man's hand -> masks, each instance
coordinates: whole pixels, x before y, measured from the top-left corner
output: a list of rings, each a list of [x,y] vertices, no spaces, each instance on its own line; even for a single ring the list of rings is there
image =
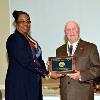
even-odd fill
[[[75,80],[81,80],[81,78],[80,71],[76,71],[76,73],[70,73],[66,74],[66,75]]]

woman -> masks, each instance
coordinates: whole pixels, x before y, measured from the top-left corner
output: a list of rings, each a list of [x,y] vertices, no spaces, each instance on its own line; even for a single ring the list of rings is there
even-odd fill
[[[8,55],[8,59],[9,61],[7,73],[5,83],[5,100],[42,100],[42,96],[41,81],[41,76],[43,76],[43,77],[48,74],[48,72],[45,67],[45,65],[42,59],[41,54],[41,49],[37,42],[34,40],[28,35],[30,30],[31,23],[29,15],[25,12],[21,11],[14,11],[13,14],[14,19],[15,19],[14,23],[16,28],[14,33],[10,35],[8,39],[7,40],[6,46]]]

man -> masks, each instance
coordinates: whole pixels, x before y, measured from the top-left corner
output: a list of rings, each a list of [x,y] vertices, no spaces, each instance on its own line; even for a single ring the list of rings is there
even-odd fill
[[[76,60],[76,73],[70,73],[65,75],[60,78],[60,88],[61,100],[94,100],[94,92],[93,83],[93,79],[100,76],[100,65],[99,54],[97,48],[95,44],[84,41],[80,38],[80,28],[78,24],[74,21],[69,21],[65,26],[64,32],[67,39],[67,43],[66,43],[58,48],[57,47],[56,53],[56,57],[62,57],[75,56]],[[71,44],[73,46],[72,53],[71,55],[70,52],[69,48]]]

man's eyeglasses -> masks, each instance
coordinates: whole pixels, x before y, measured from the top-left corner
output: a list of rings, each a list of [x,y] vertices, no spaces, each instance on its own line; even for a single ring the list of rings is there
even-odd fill
[[[22,24],[30,24],[32,22],[30,21],[17,21],[17,23]]]
[[[77,31],[77,28],[75,28],[69,29],[69,28],[64,31],[68,32],[72,32]]]

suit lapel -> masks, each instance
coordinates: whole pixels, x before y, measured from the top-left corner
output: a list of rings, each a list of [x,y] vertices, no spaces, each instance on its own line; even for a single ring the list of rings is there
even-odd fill
[[[74,55],[78,58],[82,53],[84,50],[84,45],[85,45],[84,41],[80,39],[80,40],[77,47]]]
[[[67,57],[68,56],[67,49],[67,44],[68,43],[64,44],[61,51],[61,55],[64,57]]]

